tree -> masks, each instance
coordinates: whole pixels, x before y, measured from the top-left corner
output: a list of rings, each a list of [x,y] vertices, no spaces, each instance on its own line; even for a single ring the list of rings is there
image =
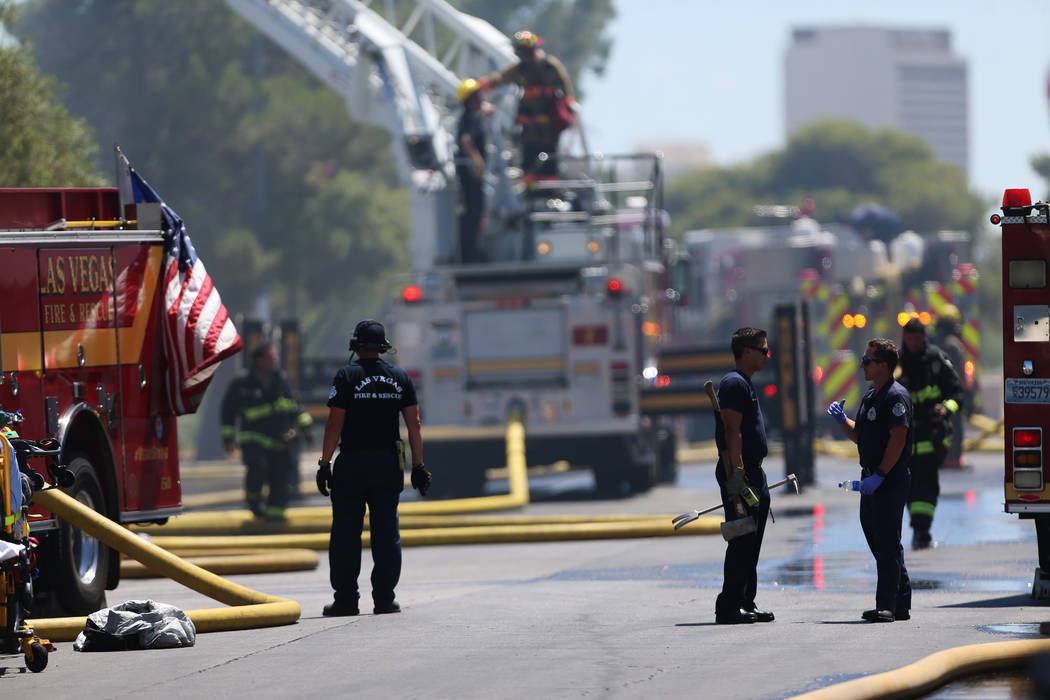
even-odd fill
[[[56,80],[40,74],[36,69],[32,52],[28,47],[12,44],[0,45],[0,107],[0,161],[5,165],[0,171],[0,187],[34,187],[85,186],[101,184],[102,179],[96,170],[94,160],[97,144],[86,120],[73,118],[59,99],[59,87]],[[14,6],[0,2],[0,27],[11,26],[14,18]]]
[[[903,228],[924,232],[946,229],[974,230],[985,207],[980,198],[968,190],[963,172],[954,165],[937,160],[928,146],[916,137],[894,130],[872,131],[852,122],[829,121],[813,124],[797,132],[784,148],[737,167],[704,169],[683,175],[670,185],[666,202],[675,230],[760,224],[766,222],[753,212],[758,204],[800,204],[807,198],[815,199],[819,221],[848,221],[851,210],[862,204],[879,204],[899,214]]]

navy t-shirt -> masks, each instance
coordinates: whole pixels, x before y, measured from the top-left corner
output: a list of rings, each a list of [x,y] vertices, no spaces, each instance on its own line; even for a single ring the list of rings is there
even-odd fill
[[[459,121],[457,129],[457,139],[456,143],[458,155],[465,158],[467,154],[462,152],[460,144],[460,137],[465,134],[469,134],[475,146],[481,154],[484,159],[486,155],[486,135],[480,110],[473,110],[464,109]]]
[[[348,452],[375,451],[393,451],[400,436],[399,419],[401,409],[418,404],[412,380],[404,370],[379,358],[360,358],[340,369],[333,381],[327,405],[343,409],[347,411],[341,435],[340,450]]]
[[[889,476],[905,472],[902,466],[906,464],[911,453],[913,437],[913,409],[909,391],[896,381],[888,381],[878,392],[873,386],[865,395],[858,410],[855,421],[858,438],[858,448],[861,466],[872,473],[881,463],[889,440],[891,428],[904,425],[908,427],[906,443],[900,457],[891,470]]]
[[[756,392],[750,379],[738,371],[734,369],[722,378],[718,391],[718,398],[721,409],[733,409],[743,415],[740,428],[742,442],[742,459],[745,467],[759,464],[768,454],[767,441],[764,420]],[[716,434],[716,441],[720,450],[727,455],[727,448],[723,434]]]

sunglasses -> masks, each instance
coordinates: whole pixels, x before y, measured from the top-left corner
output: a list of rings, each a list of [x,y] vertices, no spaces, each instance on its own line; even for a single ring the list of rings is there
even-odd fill
[[[861,365],[866,366],[873,362],[883,362],[875,358],[869,357],[865,355],[861,359]]]
[[[744,347],[760,353],[767,357],[770,355],[770,349],[767,347],[745,346]]]

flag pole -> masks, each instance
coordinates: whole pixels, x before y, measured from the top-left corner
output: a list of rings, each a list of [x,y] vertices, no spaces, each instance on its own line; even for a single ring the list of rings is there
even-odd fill
[[[123,197],[123,193],[121,170],[121,161],[122,153],[118,143],[114,142],[114,159],[115,181],[118,191],[118,197],[120,218],[126,226],[127,222],[125,211]]]

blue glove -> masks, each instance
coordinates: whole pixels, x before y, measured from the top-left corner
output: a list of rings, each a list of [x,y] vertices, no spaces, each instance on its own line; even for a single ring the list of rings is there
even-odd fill
[[[885,477],[875,473],[863,479],[860,484],[860,492],[865,495],[872,495],[879,487],[883,482]]]
[[[834,418],[838,424],[845,424],[847,417],[844,411],[844,407],[845,399],[843,399],[838,402],[832,402],[827,408],[826,413]]]

